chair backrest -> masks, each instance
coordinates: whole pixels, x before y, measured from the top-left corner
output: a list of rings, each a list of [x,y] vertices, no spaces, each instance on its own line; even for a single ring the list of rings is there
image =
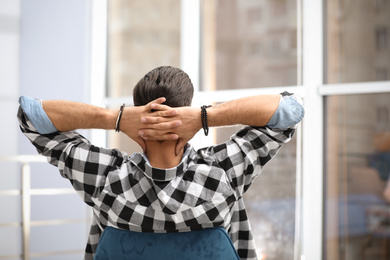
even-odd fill
[[[208,259],[217,260],[235,260],[240,259],[227,232],[222,227],[209,228],[190,232],[170,233],[144,233],[122,230],[110,227],[106,227],[99,242],[94,260],[126,260],[130,259],[143,260],[154,260],[163,259],[172,260],[176,259],[185,260],[204,260]]]

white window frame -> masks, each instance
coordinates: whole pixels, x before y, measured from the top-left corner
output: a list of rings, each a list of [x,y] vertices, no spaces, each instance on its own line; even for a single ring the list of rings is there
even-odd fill
[[[98,106],[107,106],[106,97],[105,98],[107,59],[107,34],[108,30],[107,26],[108,12],[108,6],[107,1],[94,0],[91,2],[92,8],[91,13],[92,13],[91,17],[90,50],[90,104]],[[107,136],[106,131],[93,129],[95,130],[90,130],[90,139],[96,146],[107,146]]]
[[[302,40],[303,46],[303,86],[305,90],[305,117],[303,123],[303,142],[302,165],[303,169],[302,180],[303,199],[302,216],[302,231],[303,235],[301,259],[322,259],[323,237],[323,131],[323,98],[318,94],[317,86],[322,85],[324,76],[323,71],[324,58],[323,57],[323,0],[303,0],[302,7],[303,24],[302,22],[303,34]]]

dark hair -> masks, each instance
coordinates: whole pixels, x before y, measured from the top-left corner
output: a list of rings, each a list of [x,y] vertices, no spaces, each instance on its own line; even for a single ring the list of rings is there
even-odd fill
[[[171,107],[189,106],[191,105],[194,89],[191,81],[188,75],[183,71],[181,69],[168,66],[162,66],[148,72],[136,85],[133,91],[133,100],[135,106],[142,106],[158,98],[162,97],[166,98],[165,104]]]

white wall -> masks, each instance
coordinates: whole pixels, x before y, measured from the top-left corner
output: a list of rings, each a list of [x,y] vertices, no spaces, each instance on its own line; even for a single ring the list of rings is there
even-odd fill
[[[36,154],[35,149],[20,132],[16,118],[19,94],[45,99],[64,99],[85,102],[90,102],[90,45],[92,0],[0,0],[0,126],[0,156],[6,156],[22,154]],[[71,250],[76,250],[73,255],[57,256],[51,256],[50,259],[80,259],[86,243],[88,223],[72,223],[55,226],[36,226],[31,229],[31,253]],[[33,221],[60,219],[83,219],[89,217],[85,206],[75,194],[69,195],[32,196],[32,209],[31,216]],[[21,195],[0,195],[0,203],[9,210],[0,214],[0,256],[21,254],[21,227],[4,227],[1,223],[21,222]],[[31,163],[31,170],[32,178],[31,182],[32,188],[70,188],[69,182],[61,178],[57,169],[45,163]],[[9,163],[0,162],[0,178],[7,180],[0,182],[0,190],[20,189],[21,175],[20,165],[16,163]]]
[[[16,0],[0,0],[0,116],[1,120],[0,127],[0,156],[4,156],[12,154],[17,154],[18,148],[18,128],[16,118],[17,105],[15,101],[18,95],[18,87],[19,75],[18,71],[19,63],[20,20],[20,1]],[[21,237],[20,228],[12,227],[0,227],[0,250],[1,254],[12,254],[21,250]],[[20,196],[0,196],[0,202],[2,209],[0,216],[0,223],[15,221],[21,221],[20,211],[21,206],[11,206],[20,203]],[[0,179],[8,179],[7,183],[0,181],[0,190],[9,189],[16,189],[20,187],[20,176],[13,174],[19,169],[17,164],[0,162]],[[4,214],[4,209],[7,209],[7,214]]]
[[[15,154],[17,153],[17,147],[15,144],[17,137],[16,112],[16,105],[15,100],[17,100],[19,75],[18,71],[19,65],[19,52],[20,30],[20,2],[16,0],[0,0],[0,82],[0,110],[2,121],[0,129],[1,144],[0,147],[0,155]]]

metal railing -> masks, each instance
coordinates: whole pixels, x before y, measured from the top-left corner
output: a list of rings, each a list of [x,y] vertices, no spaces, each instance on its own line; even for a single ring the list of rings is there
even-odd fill
[[[89,223],[91,219],[68,219],[54,220],[32,221],[31,218],[31,196],[38,195],[50,195],[71,194],[75,194],[74,190],[70,188],[56,188],[34,189],[31,188],[31,163],[42,163],[47,162],[43,156],[33,155],[19,155],[17,156],[0,156],[0,162],[19,163],[21,167],[22,182],[21,189],[16,189],[0,190],[0,196],[21,196],[22,210],[22,218],[21,222],[8,222],[0,223],[0,228],[5,227],[22,227],[22,254],[8,255],[0,255],[0,259],[14,259],[16,258],[26,260],[30,259],[32,257],[37,257],[68,254],[76,254],[83,253],[85,249],[64,251],[31,253],[30,248],[31,227],[36,226],[61,225],[75,223]]]

